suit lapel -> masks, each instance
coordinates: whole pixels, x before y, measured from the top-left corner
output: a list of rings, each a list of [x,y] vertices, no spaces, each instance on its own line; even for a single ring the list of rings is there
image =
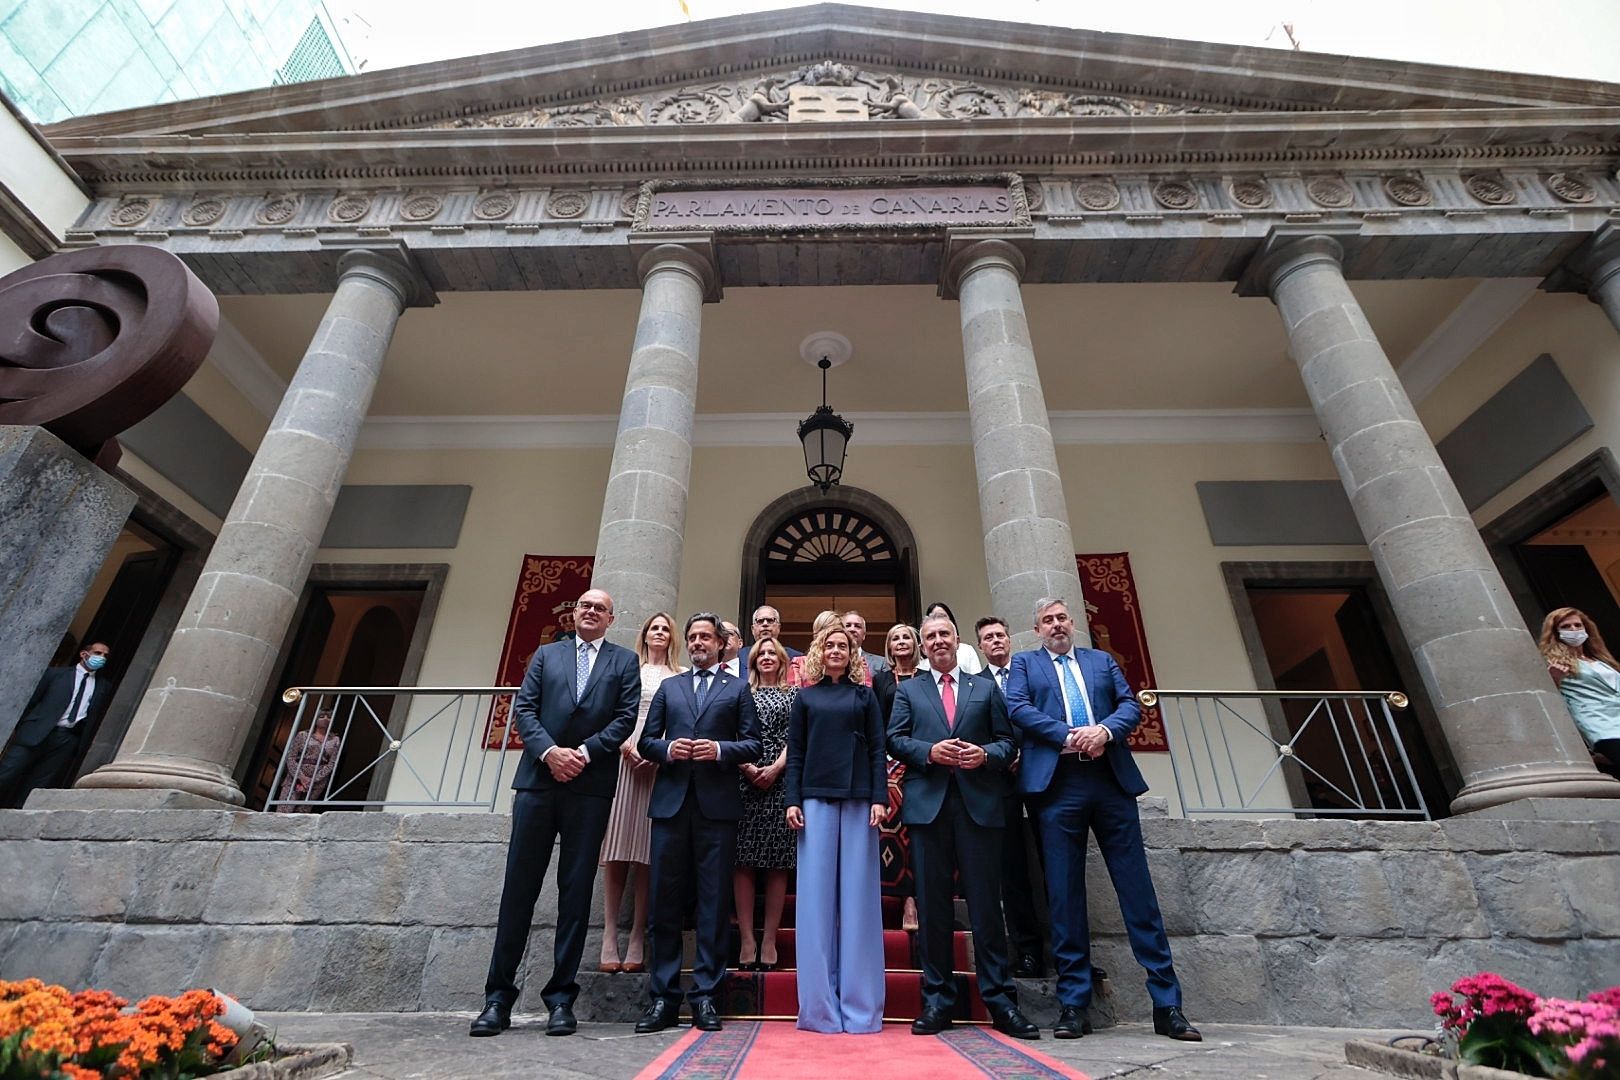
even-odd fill
[[[967,715],[967,708],[975,699],[977,679],[971,675],[964,672],[959,674],[959,682],[956,713],[957,720],[956,729],[960,730]]]
[[[949,734],[951,731],[951,726],[945,714],[943,702],[931,667],[917,677],[926,685],[924,692],[932,706],[941,728]],[[957,706],[960,710],[960,698]]]
[[[712,684],[709,688],[700,709],[696,712],[694,720],[694,727],[724,688],[728,687],[733,680],[722,668],[718,670],[712,678]]]
[[[609,643],[603,639],[598,648],[595,659],[588,676],[584,692],[579,700],[582,700],[593,692],[601,676],[602,670],[609,660]],[[575,659],[577,665],[577,655]]]

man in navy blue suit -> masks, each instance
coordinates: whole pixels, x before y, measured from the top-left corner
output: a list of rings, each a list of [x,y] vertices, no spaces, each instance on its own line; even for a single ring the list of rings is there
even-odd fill
[[[642,757],[660,765],[651,796],[650,933],[650,1004],[635,1026],[638,1033],[659,1031],[675,1024],[683,996],[690,1000],[694,1027],[713,1032],[722,1026],[713,998],[723,978],[738,824],[742,811],[738,765],[758,761],[763,749],[758,719],[748,681],[728,674],[720,664],[722,619],[705,611],[687,619],[685,637],[691,670],[665,680],[654,694],[637,748]],[[683,995],[680,982],[682,924],[689,906],[693,911],[696,946],[692,988]]]
[[[1045,597],[1036,603],[1034,626],[1043,647],[1015,655],[1005,692],[1011,719],[1023,739],[1018,785],[1036,811],[1045,859],[1060,1012],[1053,1034],[1059,1038],[1080,1038],[1090,1026],[1086,1014],[1093,990],[1086,898],[1085,863],[1088,831],[1095,836],[1114,885],[1134,956],[1146,971],[1156,1033],[1184,1041],[1201,1041],[1201,1036],[1181,1012],[1182,996],[1146,859],[1136,801],[1148,788],[1125,743],[1141,718],[1140,708],[1118,664],[1106,652],[1074,646],[1075,627],[1064,600]]]
[[[472,1037],[495,1036],[507,1028],[518,991],[516,977],[553,847],[561,843],[557,876],[558,905],[553,972],[541,995],[550,1010],[547,1035],[572,1035],[577,1028],[572,1006],[580,990],[576,978],[587,930],[598,860],[617,783],[621,744],[633,732],[641,689],[639,660],[634,651],[607,642],[604,636],[614,618],[612,597],[594,588],[581,595],[575,607],[575,637],[546,644],[535,652],[513,705],[513,723],[525,745],[513,785],[512,828],[494,947],[486,984],[485,1008],[470,1027]]]

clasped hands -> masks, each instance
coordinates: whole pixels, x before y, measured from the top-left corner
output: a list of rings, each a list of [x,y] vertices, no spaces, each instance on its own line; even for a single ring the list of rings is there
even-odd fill
[[[668,742],[668,756],[671,761],[719,761],[720,749],[717,741],[705,739],[680,738]]]
[[[773,765],[760,766],[746,763],[738,767],[739,771],[749,784],[760,790],[767,790],[772,787],[785,769],[785,765]]]
[[[1099,723],[1075,728],[1068,733],[1064,743],[1064,751],[1077,751],[1083,758],[1090,759],[1102,756],[1111,737],[1107,728]]]
[[[928,759],[931,763],[966,769],[975,769],[984,765],[987,759],[985,748],[978,744],[954,738],[934,743],[930,749]]]
[[[583,750],[557,746],[545,754],[543,761],[558,782],[567,782],[577,777],[585,768],[589,760]]]

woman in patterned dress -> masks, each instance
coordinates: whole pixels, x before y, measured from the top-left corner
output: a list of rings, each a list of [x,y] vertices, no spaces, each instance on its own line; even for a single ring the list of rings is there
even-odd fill
[[[763,639],[750,652],[748,675],[764,745],[759,764],[740,765],[743,813],[739,826],[734,884],[735,908],[740,938],[739,969],[770,970],[778,965],[777,936],[784,906],[788,875],[796,866],[796,838],[785,822],[784,779],[788,719],[795,690],[783,682],[788,660],[785,650],[774,639]],[[766,883],[763,939],[756,951],[753,934],[756,872],[763,869]]]
[[[308,800],[321,797],[326,793],[316,794],[323,784],[330,788],[328,780],[337,765],[342,740],[331,732],[333,714],[328,710],[319,710],[309,731],[296,733],[290,739],[284,756],[287,765],[278,799],[283,800]],[[279,813],[307,813],[316,810],[312,805],[290,805],[284,802],[274,808]]]
[[[679,673],[679,644],[675,639],[672,616],[660,611],[647,619],[638,635],[636,647],[641,661],[641,697],[635,729],[622,745],[618,783],[599,861],[604,868],[605,912],[600,970],[608,973],[644,971],[644,948],[648,909],[651,823],[648,812],[657,765],[643,759],[635,749],[653,697],[662,681]],[[633,920],[622,964],[619,958],[617,937],[618,917],[631,864],[636,864]]]
[[[889,894],[903,896],[902,930],[917,931],[919,923],[909,857],[909,836],[901,820],[902,784],[907,767],[891,757],[888,761],[888,795],[890,807],[882,829],[884,844],[897,856],[888,863],[893,880],[884,888]],[[915,676],[923,670],[919,633],[908,624],[896,624],[886,633],[884,655],[890,667],[874,676],[873,687],[879,698],[886,727],[899,683]]]

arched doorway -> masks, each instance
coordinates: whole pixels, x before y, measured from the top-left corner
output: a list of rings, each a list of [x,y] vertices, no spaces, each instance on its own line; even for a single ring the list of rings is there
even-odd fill
[[[744,541],[739,617],[744,626],[754,608],[766,602],[782,611],[784,640],[801,649],[807,644],[811,622],[817,613],[828,608],[861,610],[869,625],[868,649],[880,644],[882,630],[895,621],[916,622],[919,600],[916,542],[903,517],[884,499],[861,489],[838,485],[825,494],[812,485],[777,498],[757,516]]]

